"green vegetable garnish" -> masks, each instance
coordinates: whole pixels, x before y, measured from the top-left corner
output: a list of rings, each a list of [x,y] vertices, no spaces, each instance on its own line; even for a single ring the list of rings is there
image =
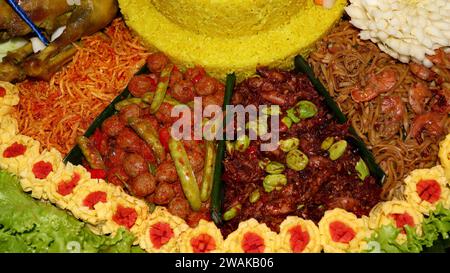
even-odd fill
[[[334,141],[334,137],[328,137],[322,142],[321,147],[321,149],[326,151],[327,150],[331,147],[332,144],[333,146]]]
[[[246,135],[244,134],[239,137],[238,138],[235,142],[235,149],[240,152],[243,152],[249,147],[250,143],[250,138]]]
[[[260,197],[260,193],[258,189],[257,189],[251,193],[249,197],[249,201],[250,203],[254,203],[258,201]]]
[[[332,145],[329,149],[329,155],[331,160],[336,160],[340,158],[344,153],[346,149],[348,144],[347,141],[343,140],[340,140]]]
[[[297,114],[296,109],[292,108],[291,108],[286,111],[287,117],[289,117],[292,122],[297,123],[301,121],[300,117],[297,116]]]
[[[299,142],[300,142],[298,138],[293,137],[285,140],[280,140],[280,146],[279,144],[280,149],[284,152],[288,152],[295,149],[299,146]]]
[[[267,158],[262,159],[264,160],[259,160],[258,165],[261,169],[265,170],[266,166],[270,163],[270,160]]]
[[[286,126],[288,129],[291,128],[293,120],[292,122],[292,119],[287,116],[286,116],[281,119],[281,120],[284,125],[286,125]]]
[[[263,181],[263,186],[266,192],[270,192],[274,190],[281,190],[283,186],[285,186],[287,183],[287,179],[285,175],[283,174],[270,174],[265,177]]]
[[[299,102],[298,102],[296,106],[297,106],[297,110],[301,119],[307,119],[315,116],[318,112],[317,106],[313,103],[309,101],[304,100]]]
[[[170,76],[172,72],[174,66],[172,64],[168,64],[161,72],[160,77],[160,81],[157,86],[152,102],[150,106],[150,112],[151,114],[155,114],[159,109],[159,108],[164,101],[169,82]]]
[[[297,149],[296,149],[289,152],[286,157],[286,163],[289,168],[296,171],[300,171],[304,169],[305,169],[309,162],[308,156],[304,154],[304,153]]]
[[[238,213],[242,206],[240,204],[233,207],[227,211],[223,214],[223,219],[226,221],[228,221],[236,217]]]
[[[97,170],[103,170],[106,168],[104,162],[100,153],[96,148],[92,142],[87,137],[83,136],[80,136],[76,138],[76,142],[82,152],[83,155],[91,168]]]
[[[140,107],[141,108],[145,108],[149,107],[149,105],[143,102],[144,101],[140,98],[136,98],[132,97],[134,98],[129,98],[121,101],[115,104],[114,106],[117,111],[120,111],[126,107],[134,104]]]
[[[273,105],[269,107],[262,108],[262,110],[261,112],[265,115],[269,115],[267,116],[274,115],[279,115],[281,114],[281,110],[280,106],[276,105]]]
[[[225,144],[226,150],[229,155],[233,155],[235,148],[235,144],[233,142],[229,141],[225,141]]]
[[[357,172],[359,178],[364,181],[366,177],[368,177],[370,174],[369,170],[366,164],[363,159],[360,159],[357,163],[355,167],[355,169]]]
[[[193,211],[197,211],[200,209],[201,205],[200,189],[199,188],[193,170],[186,152],[184,147],[181,141],[178,141],[170,137],[169,142],[169,146],[170,154],[174,162],[177,172],[184,194],[190,205]]]
[[[280,174],[285,170],[285,166],[282,164],[278,162],[272,161],[265,167],[265,171],[270,174]]]
[[[206,150],[205,155],[203,173],[202,183],[201,187],[200,192],[201,201],[204,202],[208,200],[210,196],[212,188],[213,182],[213,177],[215,165],[216,151],[216,146],[214,141],[205,141]]]

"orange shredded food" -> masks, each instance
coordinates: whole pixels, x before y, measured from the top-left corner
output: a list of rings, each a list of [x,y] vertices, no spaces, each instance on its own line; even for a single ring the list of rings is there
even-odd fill
[[[21,133],[32,137],[41,142],[43,148],[54,147],[64,154],[68,153],[75,143],[76,136],[83,134],[92,122],[115,97],[125,88],[132,77],[145,63],[148,53],[137,38],[133,36],[125,25],[122,19],[116,19],[103,32],[82,38],[81,46],[76,45],[77,51],[71,63],[55,74],[49,82],[28,80],[17,84],[20,94],[20,102],[15,111]]]

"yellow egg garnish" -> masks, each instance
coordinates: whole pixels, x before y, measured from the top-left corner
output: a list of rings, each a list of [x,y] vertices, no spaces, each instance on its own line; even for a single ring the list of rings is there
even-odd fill
[[[446,179],[444,170],[441,166],[437,166],[430,169],[417,169],[412,171],[409,176],[405,178],[405,188],[404,192],[407,200],[415,209],[424,214],[427,215],[432,211],[436,209],[436,206],[440,203],[446,208],[448,208],[450,204],[450,200],[449,198],[450,192],[446,185]]]
[[[19,102],[19,91],[17,87],[15,85],[8,82],[0,81],[0,88],[4,88],[6,92],[4,96],[0,98],[0,106],[14,106],[18,104]]]
[[[47,195],[44,188],[45,184],[50,183],[55,183],[55,177],[57,173],[61,172],[64,167],[62,160],[62,156],[60,152],[55,149],[51,149],[50,151],[46,150],[41,153],[40,155],[35,158],[30,158],[30,160],[22,165],[19,173],[21,186],[25,192],[31,192],[31,196],[38,199],[48,199]]]
[[[113,211],[116,200],[120,198],[123,193],[118,187],[103,180],[91,179],[79,186],[69,203],[68,208],[74,216],[83,221],[90,224],[95,225],[103,224],[111,218],[111,211]]]
[[[27,136],[21,135],[16,135],[12,137],[12,138],[5,142],[0,143],[0,168],[4,169],[10,172],[15,174],[19,174],[20,170],[31,160],[39,156],[40,143],[31,138]]]
[[[223,247],[223,237],[220,231],[213,222],[209,222],[204,220],[201,220],[196,228],[191,228],[187,230],[181,234],[177,241],[179,247],[179,251],[183,253],[203,253],[214,252],[216,253],[221,251]]]
[[[7,142],[16,135],[18,134],[18,124],[17,120],[13,117],[7,115],[0,118],[0,143],[5,143]]]
[[[143,231],[140,236],[139,241],[140,247],[151,253],[160,253],[179,252],[179,248],[177,242],[178,237],[189,228],[183,219],[171,214],[165,209],[159,208],[157,212],[151,215],[145,222]]]
[[[440,142],[439,147],[439,156],[441,164],[443,167],[445,171],[446,176],[448,185],[450,185],[450,134],[448,134],[444,140]]]
[[[423,220],[423,215],[410,204],[406,201],[398,200],[391,200],[393,201],[382,202],[376,205],[370,212],[369,217],[368,223],[370,229],[374,230],[386,225],[391,225],[398,228],[402,228],[402,233],[397,237],[396,241],[399,243],[404,243],[407,239],[406,235],[403,230],[403,226],[407,225],[416,227],[416,233],[420,235],[422,232],[420,226]]]
[[[277,238],[277,234],[269,229],[266,224],[261,224],[256,220],[252,218],[246,221],[240,223],[237,230],[228,235],[224,243],[224,252],[233,253],[272,253],[276,251],[275,241]]]
[[[52,181],[48,181],[45,183],[44,190],[48,197],[49,201],[55,204],[59,207],[63,209],[68,208],[72,201],[74,195],[82,184],[87,183],[91,179],[89,174],[84,167],[79,165],[74,165],[69,163],[62,167],[59,171],[54,174]]]
[[[330,253],[359,252],[367,245],[365,239],[369,237],[370,233],[365,218],[359,218],[354,214],[339,208],[336,208],[332,210],[326,211],[324,215],[318,224],[321,238],[321,243],[325,252]]]
[[[305,220],[296,216],[289,216],[280,224],[280,231],[277,236],[276,245],[277,252],[286,253],[317,253],[322,250],[322,246],[320,240],[320,233],[318,228],[315,223],[310,220]]]

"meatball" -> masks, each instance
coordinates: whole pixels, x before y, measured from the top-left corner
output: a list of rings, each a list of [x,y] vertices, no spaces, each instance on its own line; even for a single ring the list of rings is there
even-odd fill
[[[155,92],[158,79],[158,77],[154,74],[151,74],[147,75],[137,75],[132,78],[129,83],[128,88],[131,94],[136,97],[142,97],[145,93],[150,92]]]
[[[184,219],[188,216],[191,211],[190,210],[190,206],[186,199],[181,197],[176,197],[171,200],[168,206],[168,211],[172,214]]]
[[[183,81],[183,74],[179,71],[174,69],[171,74],[169,82],[169,87],[172,88],[174,87],[174,85],[181,81]]]
[[[210,77],[204,76],[206,77],[201,78],[195,85],[195,91],[197,95],[204,96],[211,95],[215,93],[217,89],[217,84],[215,79]]]
[[[143,197],[148,195],[154,192],[156,187],[156,181],[154,176],[147,172],[146,172],[137,176],[131,180],[128,184],[130,188],[130,190],[133,194],[134,195],[138,197]]]
[[[177,172],[175,166],[172,162],[168,161],[165,161],[158,166],[156,170],[156,179],[160,182],[165,182],[172,183],[178,180],[178,177]]]
[[[117,145],[122,149],[129,151],[139,151],[141,143],[141,140],[137,134],[132,130],[128,128],[126,128],[118,134],[116,141]]]
[[[194,86],[191,81],[184,80],[182,81],[177,82],[179,83],[174,84],[172,90],[171,88],[171,93],[172,97],[179,101],[183,103],[187,103],[193,100],[195,95],[194,92]]]
[[[119,113],[120,119],[127,124],[128,124],[128,119],[134,117],[140,117],[141,113],[141,109],[138,105],[134,104],[132,104],[123,108]]]
[[[169,59],[163,53],[157,52],[159,53],[154,53],[149,56],[146,61],[147,66],[150,71],[154,73],[160,73],[163,69],[169,62]]]
[[[148,171],[148,167],[146,163],[144,158],[140,155],[135,153],[128,153],[123,159],[123,167],[126,173],[127,174],[132,177],[136,177],[139,175]]]
[[[125,124],[117,115],[113,115],[105,120],[102,124],[101,127],[102,131],[107,135],[111,137],[115,137],[124,129],[125,125]]]
[[[224,90],[218,90],[216,93],[203,97],[203,107],[205,107],[209,105],[215,105],[222,106],[223,104],[224,94]]]
[[[203,77],[204,77],[206,73],[204,69],[203,68],[199,66],[196,66],[192,68],[188,68],[185,73],[185,78],[190,81],[194,83],[198,81]]]
[[[159,183],[152,197],[154,203],[158,205],[165,205],[169,203],[175,196],[175,192],[171,184],[165,183]]]

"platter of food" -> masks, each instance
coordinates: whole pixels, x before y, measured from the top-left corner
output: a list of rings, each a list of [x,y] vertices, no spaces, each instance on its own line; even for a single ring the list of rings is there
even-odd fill
[[[234,0],[209,1],[203,0],[38,1],[4,1],[0,2],[0,252],[233,253],[355,253],[445,252],[450,246],[450,9],[449,1],[287,0],[266,1]]]

